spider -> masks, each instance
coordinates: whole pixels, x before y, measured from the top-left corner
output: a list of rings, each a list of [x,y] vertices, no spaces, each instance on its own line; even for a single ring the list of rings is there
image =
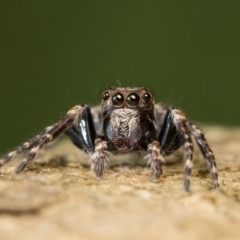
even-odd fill
[[[16,170],[16,174],[20,174],[34,158],[38,150],[42,148],[55,139],[62,133],[68,135],[73,144],[90,155],[91,163],[91,167],[97,178],[102,178],[106,167],[107,160],[107,156],[112,153],[126,153],[134,151],[143,150],[147,152],[148,163],[151,167],[153,181],[157,181],[163,173],[164,157],[169,155],[182,146],[185,153],[184,182],[184,187],[186,191],[190,191],[190,179],[193,163],[193,150],[192,135],[208,165],[212,179],[213,188],[219,188],[218,177],[215,159],[213,152],[209,146],[201,130],[197,127],[188,121],[181,110],[159,103],[155,105],[152,93],[146,87],[133,88],[111,87],[102,93],[101,105],[91,109],[88,105],[77,105],[71,108],[61,120],[55,124],[46,128],[43,132],[18,147],[13,151],[7,154],[0,162],[0,167],[11,160],[18,154],[28,150],[29,152],[25,159],[21,163]]]

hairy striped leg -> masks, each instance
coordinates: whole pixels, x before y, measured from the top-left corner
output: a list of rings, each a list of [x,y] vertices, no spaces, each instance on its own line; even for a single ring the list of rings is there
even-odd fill
[[[19,154],[32,148],[36,145],[41,137],[42,136],[48,132],[49,128],[53,127],[51,126],[52,127],[47,127],[45,131],[42,133],[38,135],[37,135],[33,138],[26,142],[20,146],[19,146],[13,151],[9,153],[5,156],[5,158],[0,161],[0,167],[7,163],[8,162],[12,159]]]
[[[92,163],[91,168],[92,170],[95,174],[97,178],[102,178],[104,174],[108,159],[107,160],[107,155],[111,155],[111,153],[107,151],[106,152],[107,147],[107,143],[99,138],[95,140],[95,149],[94,153],[91,156]]]
[[[162,168],[165,163],[165,161],[161,154],[160,153],[160,145],[158,141],[155,141],[148,145],[148,150],[149,154],[144,158],[148,158],[148,165],[152,166],[151,167],[152,173],[152,179],[154,182],[158,182],[160,177],[161,177],[163,170]]]
[[[186,118],[182,111],[178,109],[171,109],[170,112],[172,121],[176,128],[178,133],[180,134],[181,140],[184,143],[182,144],[185,152],[185,157],[186,157],[185,161],[184,178],[184,187],[186,191],[189,191],[190,189],[190,179],[192,171],[193,161],[193,147],[192,140],[190,135],[190,131],[188,128]]]
[[[219,187],[218,178],[217,168],[214,155],[213,152],[209,146],[203,133],[199,128],[194,125],[190,123],[188,123],[188,126],[196,141],[198,146],[200,149],[204,157],[207,162],[211,175],[212,180],[213,188],[217,188]]]
[[[16,171],[17,174],[22,172],[28,164],[28,163],[34,159],[38,150],[52,141],[68,128],[76,119],[82,111],[82,110],[84,106],[77,105],[70,109],[64,117],[57,123],[52,126],[48,127],[42,134],[38,135],[32,139],[28,142],[25,143],[19,147],[14,151],[7,154],[5,158],[0,161],[0,167],[11,160],[14,157],[18,154],[24,151],[29,150],[30,150],[29,154],[27,156],[22,162],[19,166]]]

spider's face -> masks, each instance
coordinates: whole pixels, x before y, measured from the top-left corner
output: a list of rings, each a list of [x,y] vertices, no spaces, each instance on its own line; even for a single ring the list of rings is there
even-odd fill
[[[130,88],[112,87],[107,90],[105,90],[102,94],[102,101],[101,103],[103,115],[109,115],[113,110],[118,109],[128,109],[137,110],[141,113],[141,110],[146,111],[153,113],[154,105],[154,100],[151,92],[146,88]]]
[[[149,137],[155,136],[154,117],[154,102],[152,94],[148,89],[144,88],[119,88],[121,87],[114,88],[112,87],[102,93],[102,100],[101,107],[102,105],[103,122],[103,129],[109,148],[113,150],[117,150],[121,152],[128,152],[141,149],[144,144],[148,141]]]

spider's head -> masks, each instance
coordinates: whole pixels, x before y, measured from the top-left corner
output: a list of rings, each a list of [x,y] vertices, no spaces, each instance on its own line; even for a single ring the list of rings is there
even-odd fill
[[[148,142],[149,139],[153,134],[155,137],[154,115],[154,102],[152,94],[147,88],[130,88],[112,87],[102,93],[102,102],[101,102],[103,118],[103,129],[106,140],[110,149],[115,150],[126,153],[135,150],[141,149],[146,142]]]
[[[102,94],[102,100],[101,104],[102,110],[103,115],[107,115],[111,114],[112,111],[116,109],[122,109],[126,108],[134,110],[141,112],[150,112],[150,114],[152,114],[154,110],[154,101],[152,93],[146,88],[142,87],[136,88],[132,88],[128,87],[126,88],[116,87],[112,87],[107,90],[105,90]]]

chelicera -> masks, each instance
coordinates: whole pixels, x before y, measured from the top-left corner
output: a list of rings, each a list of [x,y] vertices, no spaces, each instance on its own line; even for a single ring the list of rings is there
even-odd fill
[[[126,153],[134,151],[146,151],[149,164],[152,170],[152,177],[154,181],[159,179],[162,174],[163,166],[165,162],[164,157],[171,154],[182,146],[185,152],[184,185],[185,190],[189,192],[190,186],[190,179],[193,163],[193,148],[192,137],[194,138],[208,165],[211,174],[213,187],[215,188],[219,187],[217,169],[214,155],[206,140],[202,131],[197,127],[188,121],[181,110],[159,103],[155,105],[152,93],[146,88],[142,87],[138,88],[130,88],[112,87],[102,92],[102,97],[101,106],[91,108],[87,105],[79,105],[72,107],[60,121],[53,125],[46,128],[45,131],[26,142],[8,154],[0,162],[0,166],[2,166],[18,154],[29,150],[28,156],[24,159],[16,170],[17,174],[21,173],[34,158],[39,150],[54,140],[62,133],[67,134],[75,146],[89,154],[93,170],[97,178],[102,178],[106,167],[107,157],[110,153]]]

